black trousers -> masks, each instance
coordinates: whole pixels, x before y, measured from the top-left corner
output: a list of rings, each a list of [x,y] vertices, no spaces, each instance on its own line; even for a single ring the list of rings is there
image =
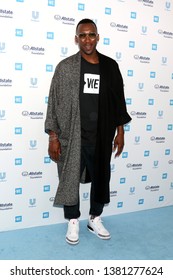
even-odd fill
[[[91,182],[90,199],[90,205],[89,214],[95,216],[100,216],[103,211],[104,205],[105,204],[99,203],[94,201],[94,185],[93,180],[94,174],[93,169],[94,171],[94,157],[95,147],[93,146],[82,146],[81,149],[81,171],[80,169],[81,174],[82,174],[85,167],[87,167],[89,174],[91,178]],[[77,204],[73,206],[68,206],[64,205],[64,217],[67,219],[76,219],[80,217],[80,202],[78,198],[78,204]]]

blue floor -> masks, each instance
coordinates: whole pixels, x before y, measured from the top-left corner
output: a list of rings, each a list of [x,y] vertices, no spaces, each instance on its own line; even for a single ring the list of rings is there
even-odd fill
[[[87,220],[80,221],[80,243],[74,246],[70,245],[65,242],[66,224],[59,224],[32,228],[5,232],[0,232],[0,259],[3,260],[112,260],[173,260],[173,206],[124,214],[114,215],[116,216],[103,217],[104,224],[111,233],[112,237],[110,240],[101,240],[86,229]]]

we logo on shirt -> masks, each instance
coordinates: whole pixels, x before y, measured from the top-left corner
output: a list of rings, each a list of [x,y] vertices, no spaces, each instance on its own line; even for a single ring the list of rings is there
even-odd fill
[[[85,73],[84,76],[84,88],[83,92],[89,94],[99,94],[100,79],[100,75],[94,74],[89,74]]]

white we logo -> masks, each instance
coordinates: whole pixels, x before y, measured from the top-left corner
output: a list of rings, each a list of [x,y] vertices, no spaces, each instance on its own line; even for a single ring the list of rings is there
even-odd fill
[[[84,87],[84,91],[83,91],[84,93],[93,94],[99,94],[100,77],[100,75],[94,74],[84,74],[84,83],[85,81]]]

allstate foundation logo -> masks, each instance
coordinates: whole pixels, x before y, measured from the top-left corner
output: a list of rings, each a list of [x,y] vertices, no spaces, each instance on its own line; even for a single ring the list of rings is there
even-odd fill
[[[32,111],[31,112],[29,111],[22,111],[22,115],[25,117],[29,117],[31,119],[43,119],[44,114],[42,113],[44,112],[40,112],[34,111],[36,112]]]
[[[160,91],[161,92],[169,92],[170,91],[170,87],[167,85],[163,85],[155,84],[154,87],[155,89]]]
[[[54,19],[62,23],[63,24],[71,25],[75,25],[75,19],[71,17],[61,16],[56,14],[55,16],[54,14]]]
[[[0,143],[0,151],[3,151],[12,150],[12,143],[7,142],[5,143]]]
[[[138,2],[142,2],[144,6],[153,7],[154,5],[154,1],[150,0],[138,0]]]
[[[173,32],[160,29],[159,28],[158,33],[165,38],[173,39]]]
[[[165,143],[165,137],[164,136],[158,137],[160,136],[151,136],[150,140],[153,142],[158,143]]]
[[[150,61],[150,57],[147,56],[137,55],[138,54],[134,55],[134,59],[140,62],[141,63],[148,63],[149,65]]]
[[[1,86],[4,87],[11,87],[12,85],[12,80],[8,78],[0,78],[0,88]]]
[[[6,172],[0,172],[0,182],[6,182],[7,181],[6,178]]]
[[[145,188],[146,191],[151,191],[151,192],[155,191],[159,191],[160,190],[160,186],[158,185],[147,185]]]
[[[111,192],[110,190],[110,197],[114,197],[117,196],[117,191],[116,190],[112,190]]]
[[[32,53],[30,54],[39,55],[44,55],[45,53],[45,48],[44,47],[32,46],[27,45],[23,45],[22,49],[25,51]]]
[[[13,18],[13,11],[12,10],[4,9],[0,9],[0,17],[11,18]]]
[[[137,170],[142,169],[142,163],[129,163],[125,166],[128,166],[126,167],[133,170]]]
[[[111,22],[110,25],[111,27],[116,29],[117,31],[124,32],[128,32],[128,25],[124,24],[117,23],[115,22]]]
[[[13,208],[13,203],[0,203],[0,210],[4,210],[2,211],[7,210],[12,210]]]
[[[146,118],[147,117],[147,113],[145,112],[136,111],[132,111],[130,114],[134,117],[139,118]]]
[[[42,171],[23,171],[22,174],[23,177],[27,177],[31,179],[38,179],[42,178],[43,175]]]

